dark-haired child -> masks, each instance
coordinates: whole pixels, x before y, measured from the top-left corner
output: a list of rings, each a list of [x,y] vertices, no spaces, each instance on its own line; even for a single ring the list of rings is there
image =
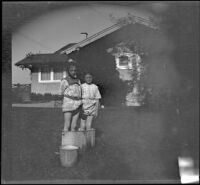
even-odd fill
[[[64,131],[69,131],[71,127],[71,131],[74,131],[78,120],[80,111],[80,107],[82,103],[81,98],[81,85],[80,81],[77,77],[77,68],[75,64],[73,63],[72,63],[68,66],[67,71],[68,69],[68,75],[64,78],[61,81],[60,90],[63,97],[62,111],[64,114]]]

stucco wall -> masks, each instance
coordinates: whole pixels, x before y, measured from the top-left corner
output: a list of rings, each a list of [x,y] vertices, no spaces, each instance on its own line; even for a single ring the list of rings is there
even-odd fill
[[[55,94],[59,94],[59,90],[60,84],[59,82],[47,83],[39,83],[38,80],[38,73],[36,72],[32,72],[32,78],[31,91],[32,93],[43,94],[48,93]]]

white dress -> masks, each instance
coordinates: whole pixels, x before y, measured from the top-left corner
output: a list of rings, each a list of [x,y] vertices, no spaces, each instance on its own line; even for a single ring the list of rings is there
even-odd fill
[[[82,91],[82,105],[83,113],[86,115],[94,115],[97,109],[97,106],[96,106],[99,99],[101,99],[101,95],[99,91],[98,86],[94,84],[90,84],[84,83],[81,85]]]
[[[79,108],[82,103],[81,98],[81,84],[79,80],[78,83],[70,83],[65,79],[64,78],[61,82],[60,89],[60,94],[63,95],[64,95],[62,107],[62,111],[64,112],[69,111],[73,111]],[[76,98],[78,99],[75,99]]]

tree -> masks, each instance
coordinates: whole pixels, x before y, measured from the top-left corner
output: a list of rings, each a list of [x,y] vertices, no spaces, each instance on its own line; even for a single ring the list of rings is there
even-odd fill
[[[30,52],[26,54],[26,57],[29,57],[34,54],[31,52]]]
[[[155,27],[159,27],[158,26],[160,22],[160,19],[158,18],[154,18],[156,17],[149,16],[149,18],[147,19],[137,16],[134,15],[130,13],[127,13],[127,15],[123,17],[115,17],[112,13],[109,15],[111,22],[112,22],[116,24],[120,24],[121,26],[125,26],[129,24],[133,24],[137,22],[141,22],[146,24],[147,25]]]

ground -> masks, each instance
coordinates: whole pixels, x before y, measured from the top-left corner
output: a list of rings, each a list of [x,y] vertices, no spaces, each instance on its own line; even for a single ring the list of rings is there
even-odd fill
[[[76,165],[70,168],[61,167],[59,159],[59,155],[54,154],[59,151],[61,141],[61,132],[63,128],[63,116],[60,108],[36,108],[12,107],[12,129],[10,130],[12,139],[11,171],[10,174],[12,174],[9,180],[55,180],[59,179],[100,180],[170,180],[174,181],[179,180],[179,175],[177,161],[178,156],[183,152],[183,147],[189,151],[194,148],[192,143],[186,139],[186,143],[180,136],[181,133],[187,139],[187,132],[192,133],[193,126],[188,127],[186,132],[181,131],[185,126],[187,121],[180,118],[186,114],[177,115],[175,110],[171,109],[167,111],[156,110],[152,111],[145,109],[107,107],[100,110],[98,118],[94,121],[94,128],[96,128],[96,143],[95,147],[80,156]],[[182,125],[180,128],[180,122]],[[191,122],[192,120],[188,117]]]

